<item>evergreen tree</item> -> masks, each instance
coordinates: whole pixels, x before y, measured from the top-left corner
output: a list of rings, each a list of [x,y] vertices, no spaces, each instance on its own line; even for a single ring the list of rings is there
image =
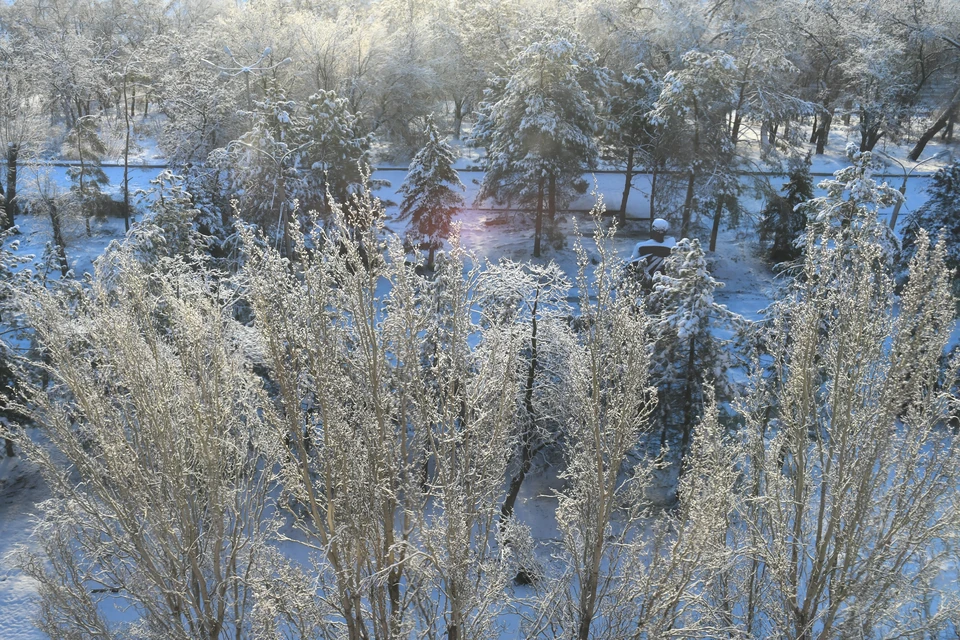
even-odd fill
[[[303,193],[304,182],[298,161],[301,148],[300,131],[295,102],[287,99],[282,90],[272,86],[263,99],[255,102],[251,116],[253,121],[250,129],[217,155],[229,171],[233,190],[240,193],[240,212],[246,220],[259,225],[284,245],[289,254],[289,225],[293,220],[295,202]]]
[[[807,218],[807,252],[811,241],[817,245],[834,244],[844,252],[847,260],[861,260],[865,237],[883,246],[879,257],[888,267],[892,264],[898,250],[899,242],[887,225],[880,221],[878,215],[881,210],[891,206],[903,198],[899,191],[884,183],[878,184],[873,178],[874,171],[882,168],[873,161],[871,152],[860,152],[856,145],[850,144],[846,151],[852,165],[836,172],[834,178],[820,182],[818,188],[826,191],[826,195],[801,203],[800,210]],[[869,253],[870,259],[879,259],[874,253]]]
[[[688,453],[692,428],[704,403],[704,391],[707,384],[715,385],[719,393],[725,391],[726,365],[720,342],[713,333],[714,327],[728,325],[737,317],[714,299],[715,290],[725,285],[710,275],[704,252],[698,240],[684,238],[678,242],[665,262],[663,272],[654,275],[654,289],[648,301],[649,310],[653,316],[656,339],[654,366],[654,379],[658,386],[662,411],[663,429],[661,435],[661,446],[666,444],[671,426],[678,425],[681,430],[681,457]]]
[[[400,208],[400,219],[411,218],[411,226],[406,235],[406,240],[415,248],[426,246],[428,250],[428,267],[433,269],[435,251],[443,246],[443,240],[449,236],[452,218],[458,209],[463,206],[463,197],[454,189],[465,189],[453,164],[457,156],[452,147],[442,138],[431,115],[428,119],[426,131],[427,143],[416,155],[411,163],[405,182],[397,191],[403,198]]]
[[[303,146],[301,163],[307,175],[309,193],[304,204],[310,209],[325,199],[327,189],[336,202],[346,202],[351,191],[355,190],[364,182],[360,167],[369,165],[369,151],[373,138],[372,134],[360,134],[361,115],[351,111],[347,100],[339,97],[334,91],[320,91],[308,97],[299,133]]]
[[[540,257],[545,202],[552,220],[558,207],[570,202],[583,184],[582,174],[596,164],[598,149],[594,138],[599,128],[598,104],[602,104],[609,81],[609,72],[599,64],[596,54],[577,36],[562,30],[546,33],[524,49],[509,65],[510,75],[495,82],[479,109],[474,138],[476,144],[486,147],[485,173],[477,200],[493,199],[499,202],[512,201],[526,207],[536,207],[534,257]]]
[[[683,55],[682,67],[666,74],[661,85],[661,89],[650,118],[661,130],[661,140],[670,163],[685,172],[687,181],[680,228],[681,237],[688,237],[693,229],[693,214],[701,212],[698,205],[697,184],[704,175],[731,173],[734,153],[727,117],[734,106],[734,92],[736,64],[731,56],[721,51],[709,53],[691,51]],[[721,204],[714,217],[718,220],[725,200],[713,198]]]
[[[909,215],[903,234],[901,264],[905,268],[916,254],[921,229],[926,231],[930,236],[944,241],[946,252],[945,263],[953,275],[953,292],[960,295],[960,281],[957,270],[960,265],[960,161],[955,161],[950,165],[937,170],[927,190],[928,198],[924,204]]]
[[[12,315],[14,311],[13,297],[17,280],[23,273],[18,271],[18,267],[27,260],[14,254],[11,250],[17,248],[17,240],[7,242],[16,230],[0,230],[0,322],[7,327],[14,325]],[[9,400],[12,396],[16,379],[12,370],[13,350],[3,336],[10,334],[6,330],[0,336],[0,424],[8,425],[19,416],[8,406]],[[12,440],[5,437],[4,454],[11,458],[15,453]]]
[[[761,233],[765,236],[773,235],[773,241],[769,256],[770,262],[781,263],[796,260],[802,253],[798,241],[806,226],[806,214],[797,207],[813,197],[813,183],[810,171],[811,162],[809,153],[803,160],[793,159],[791,168],[788,175],[789,181],[783,185],[784,196],[776,195],[771,198],[761,215]]]

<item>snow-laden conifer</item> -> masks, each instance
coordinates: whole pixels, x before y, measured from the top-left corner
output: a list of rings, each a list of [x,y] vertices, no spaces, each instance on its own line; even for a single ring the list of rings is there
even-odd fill
[[[513,202],[536,211],[533,257],[540,256],[544,206],[554,216],[558,207],[564,206],[576,196],[575,186],[599,158],[595,137],[599,130],[600,119],[599,110],[609,82],[609,72],[598,63],[597,55],[575,34],[562,30],[544,32],[519,53],[509,66],[509,74],[495,81],[478,108],[478,119],[474,132],[474,143],[486,147],[485,174],[477,200],[492,199],[498,202]]]
[[[436,250],[442,248],[444,240],[450,235],[452,218],[463,205],[463,198],[459,192],[466,190],[453,166],[456,156],[454,150],[442,137],[431,116],[427,122],[425,134],[427,142],[412,160],[405,180],[397,192],[404,197],[400,205],[399,218],[410,218],[410,227],[406,235],[406,241],[416,250],[426,248],[428,252],[427,267],[433,269]]]
[[[920,245],[920,229],[925,230],[932,238],[945,240],[946,254],[946,266],[954,275],[954,292],[958,294],[958,274],[957,270],[960,266],[960,162],[955,162],[938,170],[934,175],[927,191],[929,197],[927,201],[908,216],[903,233],[903,244],[901,258],[902,265],[906,267],[917,252]]]
[[[678,426],[681,433],[680,456],[688,451],[693,424],[697,421],[704,399],[703,392],[708,383],[722,392],[726,391],[726,360],[720,343],[714,332],[721,327],[728,327],[736,317],[714,298],[714,292],[725,285],[710,274],[705,254],[698,240],[683,238],[672,250],[665,262],[663,272],[654,275],[654,289],[646,303],[653,317],[656,340],[653,375],[661,395],[662,445],[666,445],[671,431]]]

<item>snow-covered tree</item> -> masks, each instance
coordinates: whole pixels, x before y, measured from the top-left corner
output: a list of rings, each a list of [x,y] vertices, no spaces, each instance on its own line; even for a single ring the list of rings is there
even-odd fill
[[[261,382],[245,362],[243,330],[233,318],[230,292],[195,267],[172,263],[162,276],[148,275],[131,259],[109,287],[96,282],[91,289],[74,288],[58,294],[36,287],[24,308],[46,355],[50,387],[26,387],[22,410],[46,435],[36,442],[19,431],[17,440],[26,457],[39,466],[53,496],[42,504],[32,546],[19,551],[19,566],[40,585],[38,628],[51,637],[160,637],[181,639],[235,637],[250,634],[254,583],[270,571],[264,568],[269,493],[270,443],[263,438],[275,416]],[[108,613],[118,608],[127,611],[120,621]]]
[[[870,152],[860,152],[855,145],[848,145],[847,155],[853,164],[836,172],[833,179],[821,181],[817,188],[826,191],[826,195],[808,200],[799,206],[808,220],[807,243],[826,244],[836,244],[843,247],[852,261],[856,259],[865,241],[881,243],[884,247],[882,259],[889,264],[895,259],[899,242],[887,225],[879,220],[879,212],[903,199],[903,195],[885,182],[878,184],[873,177],[874,172],[883,168],[874,162]]]
[[[465,189],[453,165],[457,157],[452,147],[442,138],[431,116],[428,120],[426,132],[427,143],[416,155],[410,165],[405,181],[398,190],[398,194],[403,196],[399,214],[400,219],[410,218],[410,227],[406,235],[406,241],[416,250],[426,247],[428,251],[427,266],[432,270],[436,250],[442,248],[444,239],[450,235],[452,218],[463,205],[463,198],[459,192]]]
[[[19,248],[18,243],[13,230],[0,230],[0,322],[5,328],[0,334],[0,424],[10,425],[12,421],[19,417],[11,407],[16,380],[13,370],[14,364],[14,353],[10,343],[11,334],[17,323],[13,320],[17,312],[15,296],[18,289],[18,283],[24,280],[24,273],[18,268],[29,260],[12,252]],[[10,437],[5,439],[4,454],[10,458],[15,455],[14,442]]]
[[[79,165],[69,167],[67,173],[71,181],[71,191],[85,219],[87,235],[92,235],[90,220],[95,217],[101,220],[105,219],[108,197],[103,192],[103,188],[110,182],[101,166],[106,148],[98,132],[97,118],[93,116],[83,116],[77,120],[75,128],[71,131],[67,141],[71,151],[79,161]]]
[[[561,573],[547,576],[549,582],[538,604],[539,614],[526,633],[527,637],[574,638],[581,640],[602,636],[609,621],[601,613],[618,605],[610,569],[617,565],[622,543],[636,533],[613,521],[621,506],[638,501],[638,482],[624,481],[622,474],[629,455],[649,426],[649,419],[657,394],[650,384],[649,367],[652,340],[647,318],[634,304],[638,291],[630,290],[632,281],[622,279],[623,263],[617,259],[610,243],[613,232],[599,231],[595,239],[600,258],[593,274],[586,272],[591,262],[580,239],[576,244],[582,327],[570,352],[563,386],[566,408],[565,468],[561,474],[566,486],[558,494],[557,522],[561,535]],[[592,212],[598,229],[603,206],[601,199]],[[617,291],[616,282],[626,282],[628,289]]]
[[[651,171],[650,218],[655,218],[654,210],[657,175],[663,164],[663,150],[658,148],[657,139],[658,130],[651,121],[651,112],[660,92],[660,79],[657,72],[639,64],[631,74],[624,74],[617,93],[612,96],[610,120],[605,130],[607,141],[617,155],[625,158],[625,183],[620,205],[619,223],[622,228],[626,222],[626,209],[633,181],[633,170],[638,159]]]
[[[240,194],[240,213],[245,220],[259,225],[278,241],[282,241],[286,252],[290,252],[289,225],[295,221],[296,200],[303,190],[304,178],[298,164],[299,155],[302,151],[302,141],[299,135],[299,123],[296,117],[296,102],[287,99],[279,88],[272,88],[262,101],[255,101],[251,128],[239,138],[214,155],[229,173],[232,190]]]
[[[202,215],[193,205],[191,197],[183,188],[183,177],[173,174],[171,170],[165,169],[150,183],[155,186],[145,195],[148,199],[147,211],[140,223],[135,223],[122,242],[114,241],[109,245],[97,262],[101,269],[99,276],[102,280],[111,280],[117,276],[119,271],[128,267],[127,262],[131,259],[136,260],[148,272],[160,267],[167,259],[177,257],[195,257],[201,248],[207,248],[198,226],[198,220]]]
[[[955,452],[956,437],[946,425],[956,405],[956,369],[942,370],[941,357],[949,339],[954,309],[944,243],[931,249],[922,231],[908,284],[898,302],[883,240],[862,227],[852,227],[857,253],[839,241],[808,242],[803,279],[773,315],[771,334],[772,375],[759,376],[743,407],[747,453],[743,470],[752,561],[740,609],[744,627],[760,637],[822,638],[936,636],[955,629],[957,599],[942,587],[957,529],[956,491],[960,468]]]
[[[502,260],[495,264],[488,264],[479,278],[475,298],[478,307],[482,309],[481,321],[484,326],[514,332],[519,336],[517,359],[517,376],[522,382],[515,400],[515,419],[517,434],[510,473],[510,483],[501,508],[503,519],[511,518],[524,480],[531,471],[534,460],[544,449],[558,440],[562,427],[562,393],[560,385],[572,338],[568,320],[571,311],[568,301],[570,282],[559,266],[553,262],[543,265]]]
[[[760,231],[765,236],[773,235],[773,239],[768,259],[774,264],[792,261],[800,257],[802,248],[798,243],[806,227],[806,215],[797,207],[813,197],[813,181],[810,172],[810,158],[809,153],[804,159],[794,158],[790,161],[792,165],[788,174],[789,181],[783,185],[783,195],[776,194],[771,197],[761,214]]]
[[[662,429],[661,447],[667,444],[670,431],[677,426],[681,431],[680,457],[688,454],[692,431],[704,404],[704,393],[707,385],[713,385],[719,390],[725,390],[727,364],[720,342],[713,333],[716,326],[729,326],[736,316],[714,300],[714,291],[724,285],[710,274],[705,255],[698,240],[684,238],[678,242],[665,262],[663,271],[654,275],[654,287],[647,303],[653,317],[656,342],[652,377],[660,392]]]
[[[540,257],[545,203],[552,219],[558,209],[574,197],[577,184],[598,159],[598,149],[595,139],[599,126],[598,106],[606,94],[609,72],[600,65],[594,52],[576,35],[559,29],[541,34],[509,64],[509,75],[497,80],[478,109],[478,120],[474,130],[474,143],[487,149],[484,177],[477,200],[492,199],[501,202],[510,201],[536,210],[533,257]]]
[[[925,203],[911,213],[904,228],[901,258],[902,266],[906,267],[918,251],[921,229],[926,231],[929,236],[944,241],[946,249],[945,265],[953,276],[953,289],[955,294],[960,294],[957,288],[960,278],[957,271],[960,266],[960,162],[955,162],[938,170],[934,175],[927,189],[928,198]]]
[[[369,151],[373,135],[361,133],[361,115],[350,110],[348,101],[332,91],[320,91],[308,97],[298,133],[302,145],[301,164],[307,175],[308,189],[305,206],[310,207],[325,200],[327,190],[337,202],[346,202],[351,192],[355,191],[363,182],[361,168],[369,164]]]
[[[432,281],[405,263],[402,244],[396,239],[386,246],[379,240],[383,208],[367,191],[351,199],[350,211],[337,203],[326,229],[315,222],[308,236],[292,230],[298,260],[293,267],[279,252],[255,243],[251,233],[245,233],[250,295],[282,423],[275,436],[286,452],[280,466],[284,506],[291,512],[298,539],[319,552],[312,570],[317,590],[308,601],[292,601],[297,592],[276,595],[302,620],[312,612],[330,610],[322,619],[325,634],[354,638],[446,633],[447,637],[486,637],[491,634],[509,567],[493,557],[496,507],[511,444],[517,380],[515,334],[498,328],[478,335],[471,316],[470,281],[463,278],[463,253],[457,246],[442,260]],[[346,215],[365,219],[363,224],[348,223]]]
[[[664,76],[660,92],[651,115],[652,122],[663,131],[661,139],[670,163],[686,173],[686,192],[683,203],[680,236],[687,237],[692,233],[693,214],[699,212],[696,187],[705,176],[728,173],[733,167],[733,144],[727,123],[729,114],[734,107],[734,90],[737,68],[733,57],[721,51],[710,53],[691,51],[683,55],[681,68],[671,71]]]

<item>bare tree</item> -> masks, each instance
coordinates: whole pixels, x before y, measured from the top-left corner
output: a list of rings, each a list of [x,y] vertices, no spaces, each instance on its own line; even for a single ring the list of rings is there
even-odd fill
[[[49,388],[32,387],[21,410],[44,429],[45,439],[17,438],[26,456],[40,466],[54,497],[43,504],[35,535],[39,551],[20,550],[19,560],[24,571],[40,583],[39,628],[51,637],[228,638],[248,634],[254,583],[263,567],[269,475],[260,472],[269,462],[269,445],[259,438],[274,418],[259,380],[246,366],[226,289],[184,265],[171,263],[166,274],[147,277],[131,259],[113,289],[96,283],[91,290],[55,294],[37,288],[24,306],[48,357]],[[108,612],[115,607],[128,610],[125,622],[116,621]]]

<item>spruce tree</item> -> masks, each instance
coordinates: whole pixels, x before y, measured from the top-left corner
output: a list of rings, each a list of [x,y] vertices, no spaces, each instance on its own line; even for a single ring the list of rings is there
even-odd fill
[[[810,171],[811,162],[809,154],[802,160],[794,160],[788,175],[789,181],[783,185],[784,196],[777,195],[773,197],[762,212],[761,231],[764,235],[773,234],[773,243],[768,257],[772,263],[781,263],[796,260],[802,253],[798,241],[806,226],[806,214],[797,208],[799,204],[805,202],[813,197],[813,183]]]
[[[306,204],[308,208],[326,197],[326,190],[337,202],[346,202],[351,191],[355,190],[364,182],[360,167],[369,165],[369,150],[373,139],[372,134],[361,134],[361,115],[350,110],[348,101],[337,96],[335,92],[322,90],[307,98],[300,134],[303,140],[303,148],[301,162],[307,174],[309,194]]]
[[[714,299],[714,292],[725,285],[710,274],[705,254],[698,240],[684,238],[678,242],[665,262],[663,272],[654,275],[654,290],[648,301],[648,308],[655,320],[654,327],[656,338],[655,356],[653,361],[654,379],[659,389],[663,425],[661,447],[667,443],[670,427],[677,423],[681,430],[681,457],[688,452],[693,425],[698,420],[707,383],[715,385],[718,392],[724,391],[726,369],[720,342],[713,333],[714,327],[728,325],[737,317]]]
[[[71,191],[75,197],[84,216],[87,236],[93,235],[89,219],[96,217],[102,220],[106,211],[104,200],[110,200],[103,192],[103,188],[110,182],[100,164],[107,152],[106,148],[97,131],[97,118],[90,115],[77,119],[76,125],[67,138],[67,144],[77,153],[79,164],[68,168],[67,174],[72,183]]]
[[[426,247],[428,251],[428,267],[433,269],[435,251],[443,246],[443,240],[450,235],[452,218],[458,209],[463,206],[463,197],[456,191],[465,189],[453,164],[456,159],[455,150],[442,138],[431,115],[427,121],[426,135],[427,143],[416,155],[410,165],[408,174],[398,193],[404,197],[400,207],[400,219],[411,218],[411,224],[406,236],[406,241],[415,248]]]

